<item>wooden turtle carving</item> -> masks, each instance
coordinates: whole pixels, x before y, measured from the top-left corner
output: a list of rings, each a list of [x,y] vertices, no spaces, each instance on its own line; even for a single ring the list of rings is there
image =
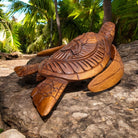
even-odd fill
[[[72,40],[69,44],[57,48],[51,49],[45,51],[46,54],[50,54],[55,53],[48,59],[44,59],[39,65],[39,63],[32,65],[21,66],[15,67],[15,72],[20,76],[25,76],[33,73],[38,72],[37,78],[41,79],[45,78],[33,91],[31,95],[34,103],[37,109],[41,116],[46,116],[51,110],[59,98],[69,82],[74,81],[78,81],[90,78],[97,76],[88,84],[88,89],[93,92],[96,92],[104,90],[113,86],[120,80],[123,75],[124,70],[122,61],[120,56],[114,45],[112,43],[114,37],[115,29],[115,25],[111,22],[105,22],[98,33],[88,32],[81,35]],[[109,66],[104,70],[104,69],[111,58],[112,61]],[[37,55],[41,55],[43,52],[41,52]]]

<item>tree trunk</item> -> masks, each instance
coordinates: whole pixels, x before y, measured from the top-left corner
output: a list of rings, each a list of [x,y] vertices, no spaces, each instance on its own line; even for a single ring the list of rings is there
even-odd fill
[[[111,0],[104,0],[103,6],[104,12],[104,18],[103,22],[106,23],[104,22],[112,21],[112,13]]]
[[[52,48],[52,39],[53,33],[52,35],[53,27],[53,18],[51,18],[51,22],[50,29],[50,45]]]
[[[60,21],[57,9],[57,0],[55,0],[55,4],[56,18],[57,25],[59,37],[59,45],[62,45],[62,35],[61,30]]]

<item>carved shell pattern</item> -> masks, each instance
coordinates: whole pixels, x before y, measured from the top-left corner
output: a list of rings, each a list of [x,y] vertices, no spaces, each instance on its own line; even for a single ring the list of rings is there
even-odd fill
[[[105,45],[105,41],[103,37],[91,32],[88,32],[88,33],[81,35],[74,39],[67,45],[60,50],[58,51],[49,58],[49,60],[46,60],[43,64],[43,70],[46,70],[54,73],[63,74],[69,74],[67,75],[82,73],[86,71],[91,70],[101,63],[104,57],[106,50]]]

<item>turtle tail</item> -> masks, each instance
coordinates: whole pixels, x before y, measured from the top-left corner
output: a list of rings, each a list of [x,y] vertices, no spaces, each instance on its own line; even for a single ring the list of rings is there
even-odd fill
[[[112,44],[113,38],[114,40],[115,30],[115,24],[111,22],[105,22],[102,26],[98,34],[100,34],[104,36],[109,43],[110,44]]]

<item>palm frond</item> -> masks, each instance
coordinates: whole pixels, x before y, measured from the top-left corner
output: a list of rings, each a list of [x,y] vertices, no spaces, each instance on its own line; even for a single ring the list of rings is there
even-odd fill
[[[118,0],[114,0],[112,3],[112,10],[114,15],[121,19],[128,19],[126,18],[130,19],[128,18],[133,19],[137,19],[138,22],[138,5],[137,0],[130,1],[128,0],[120,0],[122,1]],[[130,20],[130,22],[132,22],[135,20]]]
[[[34,53],[38,51],[45,50],[43,49],[49,48],[50,44],[49,46],[50,42],[50,34],[49,36],[50,31],[49,33],[49,28],[47,24],[45,25],[38,25],[36,31],[35,41],[28,46],[26,52],[28,53],[33,52]]]
[[[24,1],[14,0],[15,1],[10,0],[12,1],[11,9],[10,7],[9,15],[11,16],[18,12],[19,13],[20,13],[24,12],[25,14],[25,19],[24,17],[23,22],[26,34],[28,34],[33,42],[35,32],[36,32],[37,25],[40,24],[46,24],[50,19],[51,21],[51,17],[54,18],[55,18],[55,11],[54,4],[52,0],[31,0],[27,3],[23,2]]]
[[[3,40],[3,49],[8,52],[19,51],[20,41],[19,43],[18,36],[18,31],[15,25],[11,26],[12,25],[5,20],[3,19],[1,20],[2,22],[0,24],[0,30],[4,32],[4,34],[6,34],[5,40]]]
[[[115,42],[117,43],[121,43],[119,42],[125,43],[138,39],[138,34],[137,36],[138,32],[138,5],[137,0],[129,1],[131,0],[113,0],[112,5],[112,7],[113,19],[116,24],[116,33]]]

